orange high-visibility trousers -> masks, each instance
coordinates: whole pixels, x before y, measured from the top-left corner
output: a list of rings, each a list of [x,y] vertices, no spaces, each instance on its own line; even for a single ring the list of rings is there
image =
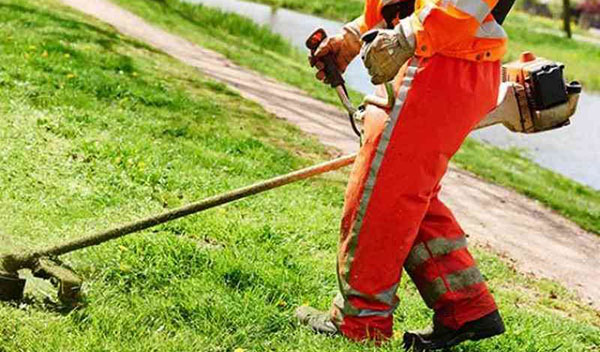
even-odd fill
[[[484,280],[466,246],[465,234],[451,213],[438,197],[440,182],[447,169],[449,161],[472,129],[496,104],[500,80],[500,62],[477,62],[437,55],[430,58],[413,58],[402,70],[396,104],[389,116],[381,110],[371,108],[364,124],[363,144],[353,167],[346,193],[338,257],[339,293],[332,304],[332,319],[344,335],[352,339],[385,339],[392,335],[393,312],[399,302],[396,293],[404,266],[417,286],[425,302],[435,313],[435,319],[448,327],[457,329],[466,323],[489,314],[497,308]]]

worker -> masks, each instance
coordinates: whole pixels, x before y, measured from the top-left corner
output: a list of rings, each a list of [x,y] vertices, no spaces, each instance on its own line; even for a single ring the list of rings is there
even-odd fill
[[[351,61],[361,53],[374,85],[396,79],[397,95],[396,104],[389,112],[370,106],[363,127],[363,142],[351,173],[345,196],[337,264],[339,291],[328,313],[306,306],[297,309],[298,320],[319,332],[342,335],[353,340],[373,340],[379,343],[392,337],[393,312],[401,300],[396,295],[403,266],[416,285],[425,303],[434,312],[432,326],[424,330],[405,332],[404,347],[418,351],[448,348],[467,340],[478,340],[502,334],[505,328],[494,299],[468,250],[465,234],[450,211],[439,198],[441,180],[451,159],[475,125],[496,106],[501,76],[500,60],[506,51],[507,39],[504,31],[491,13],[498,0],[417,0],[413,3],[379,0],[366,0],[364,15],[344,26],[339,35],[325,39],[310,62],[318,68],[317,78],[327,81],[322,59],[324,55],[333,54],[338,69],[343,72]],[[371,29],[379,29],[374,41],[362,45],[361,36]],[[395,19],[385,16],[391,5],[397,9]]]

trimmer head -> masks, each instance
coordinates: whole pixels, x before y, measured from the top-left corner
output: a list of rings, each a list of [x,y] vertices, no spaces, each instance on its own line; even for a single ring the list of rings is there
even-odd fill
[[[4,301],[21,300],[23,297],[26,280],[19,278],[17,274],[11,274],[4,272],[0,271],[0,300]]]

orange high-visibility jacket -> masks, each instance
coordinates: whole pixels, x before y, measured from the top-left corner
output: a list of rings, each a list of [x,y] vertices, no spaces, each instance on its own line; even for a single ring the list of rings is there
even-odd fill
[[[410,16],[402,21],[404,31],[415,44],[416,54],[423,57],[430,57],[436,54],[476,61],[499,61],[506,52],[507,36],[504,30],[495,20],[490,13],[499,0],[415,0],[415,12]],[[360,32],[363,33],[370,29],[386,27],[381,11],[384,6],[402,1],[414,1],[412,0],[366,0],[364,14],[357,21],[360,27]]]

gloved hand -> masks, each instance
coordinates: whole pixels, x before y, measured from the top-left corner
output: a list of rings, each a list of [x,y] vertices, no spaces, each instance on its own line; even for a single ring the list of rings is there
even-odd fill
[[[415,40],[413,36],[406,33],[410,31],[410,22],[401,21],[393,30],[378,30],[378,34],[373,41],[364,45],[362,49],[362,56],[365,66],[368,70],[373,84],[378,85],[392,80],[397,74],[404,63],[414,55],[415,49]],[[364,37],[368,35],[368,31]]]
[[[329,54],[333,55],[335,63],[340,73],[343,73],[352,60],[360,53],[361,47],[360,32],[356,25],[352,22],[344,26],[341,33],[335,36],[326,38],[320,45],[315,52],[314,56],[309,56],[310,65],[318,69],[316,76],[318,80],[325,81],[327,84],[326,75],[324,69],[324,63],[319,59]]]

